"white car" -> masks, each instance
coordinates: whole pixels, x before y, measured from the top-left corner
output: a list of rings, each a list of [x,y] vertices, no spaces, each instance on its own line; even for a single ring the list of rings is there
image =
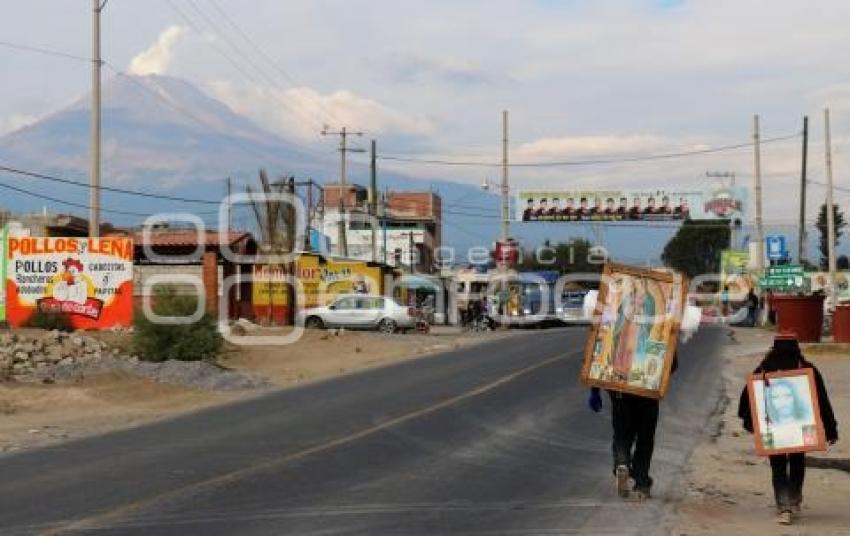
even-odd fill
[[[339,327],[369,329],[377,329],[385,333],[392,333],[396,331],[415,328],[418,313],[415,308],[403,306],[389,297],[357,294],[339,295],[335,300],[326,306],[307,309],[299,313],[299,319],[306,328],[317,329],[328,327]]]

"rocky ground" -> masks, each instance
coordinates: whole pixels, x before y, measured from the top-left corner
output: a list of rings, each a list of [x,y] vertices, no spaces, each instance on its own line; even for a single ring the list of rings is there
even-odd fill
[[[684,499],[679,511],[679,527],[673,533],[680,535],[738,534],[757,535],[850,535],[850,517],[847,513],[847,505],[850,498],[850,448],[845,432],[850,413],[850,348],[833,345],[813,345],[804,347],[805,356],[817,365],[824,376],[839,426],[839,433],[845,437],[827,453],[807,454],[807,467],[802,514],[792,527],[782,527],[776,524],[769,465],[765,459],[755,455],[753,437],[742,429],[737,413],[738,399],[748,373],[755,368],[772,342],[773,333],[757,329],[737,329],[732,332],[734,344],[726,357],[726,366],[723,372],[726,385],[725,403],[712,426],[706,433],[706,441],[694,454]]]
[[[205,362],[185,362],[172,360],[161,362],[147,362],[122,352],[120,348],[113,348],[101,339],[81,333],[69,333],[57,331],[40,332],[36,330],[28,330],[22,333],[11,333],[0,336],[0,378],[11,380],[49,384],[59,382],[80,382],[88,376],[110,373],[124,373],[149,379],[157,382],[183,386],[195,389],[223,391],[264,388],[273,385],[268,380],[262,377],[224,368],[215,363]]]

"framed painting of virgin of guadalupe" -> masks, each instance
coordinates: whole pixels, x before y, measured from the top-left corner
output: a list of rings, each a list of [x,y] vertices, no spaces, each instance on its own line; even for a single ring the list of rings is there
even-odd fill
[[[604,267],[591,329],[586,344],[580,380],[587,385],[652,398],[661,399],[666,392],[687,293],[687,279],[682,275],[673,271],[646,269],[610,263]]]

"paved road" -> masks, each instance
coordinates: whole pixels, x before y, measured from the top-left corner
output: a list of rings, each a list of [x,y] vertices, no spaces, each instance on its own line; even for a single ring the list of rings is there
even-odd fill
[[[626,504],[613,498],[609,448],[610,420],[607,410],[598,416],[585,408],[586,390],[576,383],[585,331],[576,328],[531,332],[483,345],[336,379],[135,429],[0,458],[0,530],[1,534],[258,535],[303,534],[564,534],[583,532],[598,534],[649,534],[651,528],[661,527],[677,492],[676,481],[716,401],[720,386],[718,359],[724,340],[720,331],[704,330],[680,349],[680,369],[664,402],[654,468],[656,498],[648,504]]]

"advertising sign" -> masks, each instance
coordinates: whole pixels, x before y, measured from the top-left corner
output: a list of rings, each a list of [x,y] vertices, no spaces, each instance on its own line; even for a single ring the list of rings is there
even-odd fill
[[[554,190],[520,191],[516,200],[517,219],[524,221],[656,221],[694,219],[727,219],[743,216],[746,190],[739,188],[725,188],[710,191],[696,190],[667,190],[663,189],[643,190],[624,189],[620,190]]]
[[[5,283],[7,270],[7,264],[6,251],[8,235],[8,226],[4,225],[0,234],[0,277]],[[6,322],[6,292],[5,285],[0,285],[0,322]]]
[[[413,255],[416,255],[416,245],[425,243],[425,234],[424,230],[408,229],[376,229],[375,234],[377,260],[383,262],[386,257],[386,263],[392,266],[397,266],[396,257],[399,252],[401,265],[411,265],[411,241],[410,234],[413,234]],[[368,229],[350,229],[347,234],[348,242],[348,251],[349,257],[368,261],[372,261],[372,231]]]
[[[5,257],[7,261],[6,290],[7,320],[12,327],[27,326],[36,312],[66,315],[72,327],[79,329],[102,329],[131,326],[133,315],[133,242],[129,238],[8,237]]]
[[[504,241],[498,240],[495,245],[495,261],[497,265],[511,267],[515,266],[518,261],[519,255],[519,246],[516,240],[508,239]]]
[[[835,284],[838,302],[845,302],[850,301],[850,272],[837,272],[835,276]],[[811,282],[811,291],[815,292],[820,291],[824,293],[828,296],[831,292],[829,272],[813,272],[808,274]]]
[[[287,319],[289,307],[288,286],[285,281],[285,274],[282,266],[262,265],[254,265],[252,271],[252,305],[255,316],[260,319],[271,319],[280,324]]]
[[[786,246],[786,238],[782,235],[770,235],[765,238],[766,246],[766,255],[769,260],[782,260],[786,258],[788,254]]]
[[[296,262],[296,275],[303,286],[305,303],[298,307],[309,308],[324,305],[332,300],[339,294],[355,293],[376,295],[383,292],[382,272],[380,268],[368,266],[366,262],[350,262],[329,260],[325,262],[321,261],[319,256],[309,255],[301,255]],[[325,296],[322,300],[322,292]]]
[[[753,278],[748,269],[749,259],[749,255],[748,251],[728,250],[721,251],[720,276],[721,291],[728,288],[728,295],[734,298],[742,299],[754,285]]]

